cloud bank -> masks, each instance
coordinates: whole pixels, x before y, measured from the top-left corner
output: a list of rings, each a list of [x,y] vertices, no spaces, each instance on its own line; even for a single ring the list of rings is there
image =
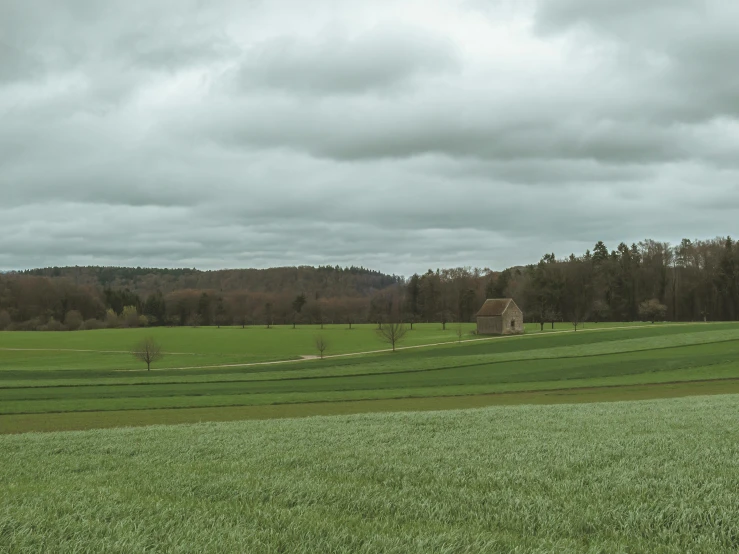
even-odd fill
[[[497,268],[536,261],[543,252],[579,253],[601,239],[611,246],[647,237],[670,241],[732,233],[739,211],[739,141],[738,6],[711,0],[619,2],[585,0],[392,2],[161,0],[143,3],[79,0],[38,3],[9,0],[0,7],[0,269],[76,264],[219,267],[260,267],[297,264],[358,264],[402,274],[443,266],[471,265]]]

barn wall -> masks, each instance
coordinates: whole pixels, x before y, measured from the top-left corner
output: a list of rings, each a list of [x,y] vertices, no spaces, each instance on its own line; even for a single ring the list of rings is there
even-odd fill
[[[501,323],[502,327],[502,334],[509,335],[524,334],[523,315],[520,309],[519,309],[510,305],[503,315]],[[513,321],[513,326],[510,325]]]
[[[477,333],[480,335],[499,335],[503,334],[502,324],[502,320],[500,316],[496,316],[492,317],[477,317]]]

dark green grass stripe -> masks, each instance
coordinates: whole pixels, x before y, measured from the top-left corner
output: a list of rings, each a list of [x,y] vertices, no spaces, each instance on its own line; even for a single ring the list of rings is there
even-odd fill
[[[240,386],[233,389],[220,389],[221,382],[166,384],[151,384],[149,390],[137,386],[132,389],[123,389],[119,386],[99,385],[99,394],[95,397],[72,395],[65,396],[51,395],[53,391],[74,390],[69,387],[10,389],[21,396],[8,397],[4,400],[16,402],[47,400],[51,402],[70,400],[118,399],[131,398],[147,398],[153,401],[158,398],[255,395],[262,394],[315,393],[354,390],[383,390],[424,386],[419,383],[398,381],[391,378],[400,375],[419,376],[430,371],[447,371],[462,369],[475,369],[484,370],[488,368],[486,363],[438,370],[440,369],[351,375],[347,376],[323,376],[308,378],[300,381],[315,383],[322,379],[326,384],[320,387],[285,389],[287,383],[298,381],[294,378],[251,381],[234,381]],[[673,363],[659,369],[644,369],[644,359],[615,360],[601,367],[617,366],[626,370],[602,375],[584,375],[580,372],[590,369],[591,365],[569,368],[570,375],[564,374],[555,379],[549,378],[552,368],[539,368],[541,360],[526,360],[527,365],[521,373],[482,375],[483,380],[466,375],[448,374],[445,378],[454,382],[430,381],[428,386],[458,386],[468,384],[486,385],[533,382],[544,380],[568,381],[592,377],[613,377],[654,373],[684,369],[709,368],[732,362],[721,357],[709,362],[698,355],[691,358],[678,358],[659,360],[655,362]],[[29,394],[34,391],[47,391],[50,395],[23,397],[22,392]],[[382,387],[372,381],[372,377],[390,377]],[[80,392],[89,391],[91,387],[79,387]]]
[[[290,388],[291,383],[296,383],[295,378],[226,382],[234,388],[226,388],[223,383],[217,382],[166,384],[152,382],[149,387],[122,388],[118,385],[98,385],[94,387],[26,388],[6,389],[5,401],[15,402],[47,400],[51,402],[78,400],[95,400],[89,394],[97,389],[99,399],[148,398],[153,401],[157,398],[248,395],[270,393],[274,394],[331,392],[351,390],[382,390],[390,388],[412,388],[423,386],[425,370],[373,373],[369,374],[317,376],[300,380],[306,386]],[[486,364],[476,364],[437,371],[438,378],[429,380],[428,385],[445,386],[510,384],[540,381],[563,381],[581,379],[641,375],[686,369],[705,369],[734,363],[731,358],[736,352],[709,354],[700,351],[713,346],[705,344],[694,347],[700,350],[691,356],[676,356],[651,359],[654,353],[649,351],[639,351],[635,353],[612,354],[608,363],[591,364],[586,357],[578,364],[568,365],[558,360],[531,359],[508,364],[509,371],[495,372]],[[559,362],[553,365],[546,364],[553,361]]]
[[[490,392],[475,394],[446,394],[431,396],[403,395],[386,398],[348,399],[328,399],[302,400],[261,404],[218,404],[203,406],[153,406],[137,408],[107,410],[93,409],[85,409],[36,412],[14,412],[0,415],[0,421],[5,417],[12,416],[58,414],[117,412],[128,412],[168,410],[180,410],[214,408],[247,407],[286,406],[298,404],[329,404],[349,402],[368,402],[375,401],[447,398],[459,398],[489,396],[505,396],[514,395],[537,394],[587,393],[592,391],[637,388],[654,388],[695,384],[699,385],[724,383],[739,385],[739,378],[718,378],[714,379],[702,379],[675,381],[668,381],[656,383],[636,383],[594,386],[569,387],[546,389],[526,389],[507,391]],[[367,393],[376,390],[393,390],[384,388],[367,389]],[[271,393],[254,393],[255,396]]]

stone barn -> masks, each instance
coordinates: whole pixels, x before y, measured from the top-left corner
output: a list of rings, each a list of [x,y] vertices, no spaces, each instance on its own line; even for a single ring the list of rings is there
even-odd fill
[[[523,318],[523,313],[512,299],[508,298],[506,299],[487,299],[476,316],[477,320],[477,331],[478,335],[512,335],[524,333]]]

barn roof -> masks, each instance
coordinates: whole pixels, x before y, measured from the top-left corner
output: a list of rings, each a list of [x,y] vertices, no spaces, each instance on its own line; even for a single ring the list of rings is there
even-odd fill
[[[476,315],[478,317],[488,317],[501,316],[513,301],[511,298],[504,298],[502,299],[487,299],[480,310]]]

